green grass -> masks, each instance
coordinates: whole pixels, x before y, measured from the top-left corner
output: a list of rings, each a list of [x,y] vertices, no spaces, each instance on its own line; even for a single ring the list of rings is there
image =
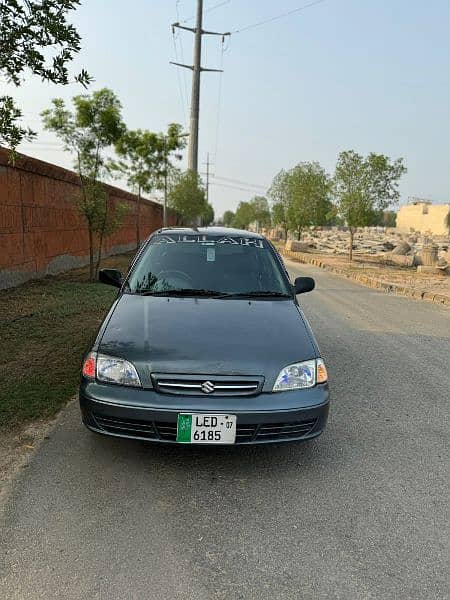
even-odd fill
[[[14,428],[39,418],[51,416],[76,393],[82,356],[94,337],[116,294],[115,288],[97,283],[88,283],[86,269],[81,269],[62,275],[28,283],[15,289],[0,291],[0,428]],[[126,272],[131,256],[123,255],[105,260],[105,266],[114,267]]]

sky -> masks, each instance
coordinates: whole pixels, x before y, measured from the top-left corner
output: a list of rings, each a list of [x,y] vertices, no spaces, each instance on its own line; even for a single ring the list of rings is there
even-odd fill
[[[450,201],[450,0],[323,0],[315,5],[270,23],[232,34],[223,47],[221,37],[204,36],[203,67],[224,69],[224,74],[202,73],[199,159],[202,171],[209,151],[211,163],[210,200],[218,216],[256,194],[264,194],[275,174],[302,161],[318,161],[332,174],[339,151],[353,149],[363,154],[375,152],[404,158],[408,171],[400,183],[402,204],[412,195],[441,203]],[[171,121],[189,126],[191,71],[174,67],[169,60],[192,64],[193,34],[178,31],[173,39],[171,23],[193,17],[196,0],[85,0],[71,18],[82,36],[82,51],[73,64],[72,71],[85,67],[95,80],[90,89],[112,88],[122,101],[124,119],[129,127],[163,131]],[[26,120],[39,134],[37,140],[20,148],[26,154],[70,168],[73,162],[50,133],[42,131],[39,115],[55,96],[68,99],[84,90],[77,84],[57,87],[29,77],[21,88],[8,88],[23,109]],[[232,32],[308,4],[312,0],[205,0],[204,29]]]

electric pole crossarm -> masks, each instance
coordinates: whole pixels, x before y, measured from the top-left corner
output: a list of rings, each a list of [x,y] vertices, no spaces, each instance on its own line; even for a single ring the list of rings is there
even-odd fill
[[[177,22],[172,24],[172,30],[173,28],[177,28],[181,29],[195,33],[197,29],[184,26]]]
[[[222,33],[224,32],[216,32],[204,30],[203,29],[201,33],[204,35],[214,35],[222,37],[228,36],[232,36],[230,32]]]
[[[194,70],[194,68],[192,65],[188,65],[172,61],[170,61],[170,64],[185,68],[192,70]],[[206,68],[200,67],[200,71],[209,72],[222,72],[224,71],[220,69],[216,69]]]
[[[205,30],[202,29],[200,33],[202,34],[200,35],[214,35],[223,37],[227,36],[231,36],[231,32],[216,32]],[[177,28],[192,32],[192,33],[196,33],[198,29],[184,26],[177,22],[172,24],[172,28]]]
[[[170,61],[170,65],[171,64],[181,67],[186,68],[192,70],[195,68],[191,65],[187,65],[172,61]]]

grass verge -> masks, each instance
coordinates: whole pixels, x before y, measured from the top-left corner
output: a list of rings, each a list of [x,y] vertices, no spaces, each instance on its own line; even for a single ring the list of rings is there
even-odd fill
[[[112,287],[97,283],[88,283],[87,269],[78,269],[65,274],[27,283],[14,289],[0,291],[0,428],[14,429],[28,422],[54,415],[62,405],[75,394],[78,382],[81,358],[93,338],[116,294],[116,290]],[[112,257],[104,261],[104,265],[126,272],[133,254]]]

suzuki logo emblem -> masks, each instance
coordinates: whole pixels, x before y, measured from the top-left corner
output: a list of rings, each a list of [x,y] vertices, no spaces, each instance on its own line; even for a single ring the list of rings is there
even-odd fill
[[[201,389],[203,393],[208,394],[214,392],[215,388],[214,384],[208,380],[201,385]]]

